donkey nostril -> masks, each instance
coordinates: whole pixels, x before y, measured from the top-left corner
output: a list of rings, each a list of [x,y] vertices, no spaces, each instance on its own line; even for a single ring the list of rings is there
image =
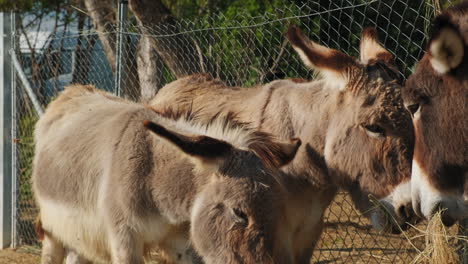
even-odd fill
[[[410,206],[405,206],[405,210],[408,221],[410,220],[414,220],[415,216],[415,214],[411,206],[409,205]]]
[[[397,214],[400,218],[405,220],[405,221],[410,218],[410,215],[408,210],[408,206],[402,205],[400,206],[399,206],[397,210]]]
[[[446,211],[442,213],[442,219],[441,219],[444,226],[450,227],[456,223],[456,219],[452,218]]]
[[[434,207],[431,213],[431,216],[434,217],[434,215],[439,214],[440,214],[441,220],[444,226],[450,227],[456,223],[456,219],[452,217],[449,213],[448,207],[447,207],[445,203],[441,202],[439,202]]]

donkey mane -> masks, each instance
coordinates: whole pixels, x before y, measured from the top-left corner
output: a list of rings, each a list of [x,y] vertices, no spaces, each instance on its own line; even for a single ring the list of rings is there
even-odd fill
[[[226,112],[220,111],[216,113],[207,121],[201,121],[203,115],[202,111],[194,111],[191,106],[189,110],[170,107],[166,107],[160,111],[150,106],[147,107],[162,117],[168,120],[170,125],[178,131],[183,131],[188,133],[204,135],[227,142],[237,148],[251,151],[257,155],[267,167],[276,167],[273,165],[278,163],[286,158],[281,146],[273,135],[269,133],[256,130],[250,123],[239,121],[238,114],[232,111]]]

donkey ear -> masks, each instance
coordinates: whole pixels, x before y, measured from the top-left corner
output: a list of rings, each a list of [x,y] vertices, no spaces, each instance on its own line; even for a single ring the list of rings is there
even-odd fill
[[[279,155],[277,155],[281,157],[278,160],[277,167],[281,167],[286,165],[290,163],[295,157],[299,148],[300,147],[302,143],[300,139],[298,138],[294,138],[289,141],[291,142],[283,143],[277,143],[280,147],[281,150]]]
[[[360,44],[360,61],[364,64],[368,64],[373,61],[377,61],[380,60],[386,63],[394,64],[394,56],[381,45],[378,39],[378,35],[377,30],[373,27],[367,27],[362,32]]]
[[[201,135],[193,136],[184,135],[167,129],[160,125],[150,121],[146,120],[143,123],[145,127],[153,132],[157,135],[167,140],[179,148],[183,152],[193,158],[195,161],[203,166],[210,166],[217,165],[216,168],[222,163],[224,157],[232,151],[233,147],[227,142]]]
[[[299,55],[305,65],[314,70],[317,70],[330,83],[337,84],[339,89],[345,89],[348,79],[347,75],[348,69],[357,65],[357,63],[354,58],[337,50],[331,49],[313,42],[304,35],[300,29],[293,25],[288,28],[287,37],[295,50]]]
[[[450,22],[448,18],[443,16],[436,19],[434,27],[435,29],[434,33],[430,41],[429,40],[428,50],[430,62],[434,70],[440,74],[444,74],[457,67],[462,62],[464,55],[464,42],[457,28],[452,24]]]
[[[293,160],[298,150],[301,145],[301,140],[297,138],[293,138],[288,142],[271,142],[268,144],[260,144],[256,145],[255,143],[248,147],[268,166],[272,168],[279,168],[286,165]]]

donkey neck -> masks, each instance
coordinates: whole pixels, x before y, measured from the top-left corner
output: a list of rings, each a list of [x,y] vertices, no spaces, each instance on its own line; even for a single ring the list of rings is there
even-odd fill
[[[324,151],[327,131],[331,115],[338,99],[338,91],[324,87],[324,82],[320,81],[313,81],[308,83],[290,85],[285,85],[274,90],[270,96],[268,104],[260,117],[261,121],[258,125],[261,129],[271,133],[283,139],[288,139],[294,137],[298,137],[303,141],[303,145],[300,149],[295,159],[285,168],[285,172],[308,181],[321,190],[333,184],[328,174],[324,156]]]
[[[153,136],[152,141],[153,148],[158,151],[153,151],[153,169],[148,188],[151,192],[151,196],[159,212],[173,223],[179,223],[189,221],[194,200],[198,193],[209,180],[209,174],[195,169],[188,157],[183,154],[174,146],[157,137]]]

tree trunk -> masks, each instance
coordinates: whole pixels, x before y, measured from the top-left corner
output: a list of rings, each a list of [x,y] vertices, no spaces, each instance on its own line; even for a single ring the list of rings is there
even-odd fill
[[[159,55],[166,65],[178,79],[179,78],[194,73],[202,72],[200,61],[196,47],[193,41],[185,34],[171,36],[159,38],[152,37],[149,35],[174,34],[180,32],[180,25],[174,16],[172,16],[169,9],[159,0],[130,0],[129,3],[130,8],[136,17],[140,27],[141,31],[144,35],[142,38],[149,38],[148,43]]]
[[[139,42],[137,63],[138,65],[138,73],[140,84],[141,93],[140,102],[147,102],[152,99],[155,95],[158,89],[162,87],[163,83],[163,69],[164,65],[161,59],[158,55],[156,49],[155,51],[155,46],[150,37],[142,37]]]
[[[84,2],[89,14],[93,21],[94,27],[98,33],[99,38],[101,42],[112,70],[115,74],[116,62],[116,54],[115,50],[116,46],[116,14],[113,8],[113,0],[84,0]],[[129,46],[127,46],[126,53],[121,56],[125,56],[123,68],[125,72],[125,80],[124,80],[121,93],[123,97],[133,100],[138,101],[140,96],[140,87],[137,70],[136,55],[135,49]],[[126,41],[127,45],[130,43],[130,36],[123,36]]]
[[[213,72],[212,65],[197,47],[196,43],[186,34],[176,35],[182,30],[176,18],[172,16],[169,9],[159,0],[130,0],[129,5],[139,24],[142,33],[138,50],[138,57],[135,53],[136,48],[128,48],[125,57],[126,84],[122,93],[125,97],[134,99],[149,100],[164,83],[162,82],[163,62],[178,79],[190,74],[202,72]],[[116,37],[113,33],[116,20],[115,12],[112,8],[112,0],[84,0],[86,7],[98,33],[112,70],[115,71],[115,62],[116,58],[115,47]],[[152,35],[172,35],[170,36],[157,38]]]
[[[183,29],[178,20],[173,16],[168,8],[159,0],[129,0],[129,6],[135,16],[140,27],[141,36],[138,62],[139,74],[142,91],[142,97],[145,101],[148,96],[155,94],[157,90],[163,86],[162,71],[162,61],[177,79],[192,74],[205,72],[210,73],[214,76],[225,80],[224,75],[217,74],[215,64],[204,55],[201,49],[194,40],[187,34],[179,34]],[[167,35],[162,37],[155,37],[155,35]]]
[[[97,32],[108,60],[111,68],[113,72],[115,72],[116,54],[115,55],[116,37],[115,31],[116,19],[116,15],[112,5],[113,0],[84,0],[85,5],[89,16],[93,19],[94,28]]]
[[[92,35],[78,35],[78,41],[77,45],[75,49],[75,65],[74,70],[72,76],[72,83],[81,83],[86,84],[89,82],[88,77],[88,73],[90,69],[90,61],[94,48],[96,40],[96,37]],[[78,13],[78,31],[80,32],[85,29],[86,18],[83,13]]]

